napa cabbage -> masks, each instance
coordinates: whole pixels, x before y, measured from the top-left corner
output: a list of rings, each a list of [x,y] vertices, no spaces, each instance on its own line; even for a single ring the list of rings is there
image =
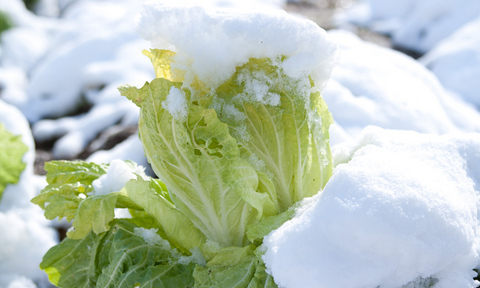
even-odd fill
[[[54,161],[46,164],[48,186],[31,201],[43,208],[47,219],[64,218],[73,222],[66,239],[46,253],[41,265],[52,283],[60,287],[276,287],[274,280],[267,272],[261,257],[263,237],[293,216],[296,203],[321,191],[332,174],[328,129],[332,119],[325,103],[310,77],[298,79],[287,76],[281,68],[286,57],[252,59],[237,68],[232,77],[216,88],[209,87],[196,78],[186,86],[183,76],[185,71],[171,69],[176,54],[172,51],[152,49],[144,52],[152,61],[157,77],[141,88],[122,86],[120,92],[140,108],[139,133],[147,157],[158,178],[147,177],[134,162],[118,161],[103,165],[78,161]],[[115,218],[117,208],[129,209],[132,219]]]

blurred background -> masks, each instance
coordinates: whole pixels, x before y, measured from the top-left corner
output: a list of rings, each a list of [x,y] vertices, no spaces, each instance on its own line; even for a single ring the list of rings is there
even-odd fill
[[[68,223],[44,221],[42,213],[28,201],[40,191],[45,182],[44,162],[55,159],[77,159],[107,163],[116,158],[133,161],[148,167],[137,133],[138,108],[118,93],[117,86],[127,84],[139,87],[154,78],[154,72],[149,59],[140,53],[151,45],[139,37],[134,29],[144,1],[134,0],[0,0],[0,123],[6,123],[7,129],[21,135],[31,150],[24,159],[28,164],[20,183],[5,190],[0,209],[0,287],[50,287],[43,272],[37,267],[47,249],[58,242]],[[326,30],[338,47],[338,60],[330,80],[324,88],[323,95],[335,120],[330,132],[332,146],[354,138],[368,125],[436,134],[459,132],[479,133],[480,126],[480,0],[313,0],[258,0],[250,5],[264,5],[310,19]],[[212,1],[222,6],[229,1]]]

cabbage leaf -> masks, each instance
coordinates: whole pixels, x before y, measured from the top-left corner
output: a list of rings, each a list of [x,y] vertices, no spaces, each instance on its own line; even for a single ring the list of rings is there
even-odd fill
[[[18,183],[21,174],[27,165],[22,161],[23,155],[28,151],[28,147],[22,142],[20,135],[16,136],[12,134],[0,123],[0,201],[6,187],[10,184],[14,184]]]

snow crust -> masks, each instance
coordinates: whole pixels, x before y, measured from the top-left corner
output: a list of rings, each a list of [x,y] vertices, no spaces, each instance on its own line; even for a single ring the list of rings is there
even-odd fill
[[[295,217],[266,237],[264,241],[267,251],[263,257],[268,269],[281,287],[398,287],[413,281],[419,281],[418,277],[437,279],[435,288],[476,287],[473,280],[475,274],[472,270],[478,265],[479,239],[478,221],[480,182],[480,134],[461,134],[440,136],[420,134],[410,131],[383,130],[377,127],[368,127],[358,139],[333,148],[337,164],[334,174],[321,194],[305,200]]]
[[[130,165],[123,161],[118,159],[114,159],[116,160],[111,161],[107,173],[92,182],[94,190],[91,194],[92,196],[99,195],[105,195],[114,192],[119,192],[126,184],[129,180],[136,179],[137,175],[141,177],[146,177],[143,167],[136,165]]]
[[[283,62],[282,67],[286,75],[296,79],[311,75],[316,82],[321,87],[330,74],[333,58],[334,46],[327,38],[325,31],[311,21],[290,15],[283,11],[272,9],[263,9],[258,5],[253,7],[246,5],[222,6],[210,5],[193,1],[163,1],[149,3],[144,7],[138,28],[140,35],[145,39],[151,41],[153,48],[168,49],[177,52],[174,58],[173,71],[184,76],[187,87],[196,77],[209,87],[214,88],[223,83],[233,75],[235,68],[244,64],[251,58],[275,58],[283,55],[289,58]]]

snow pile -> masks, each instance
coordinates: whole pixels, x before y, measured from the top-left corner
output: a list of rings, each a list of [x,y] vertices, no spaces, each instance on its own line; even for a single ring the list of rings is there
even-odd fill
[[[365,126],[374,125],[390,129],[412,130],[424,133],[441,134],[458,131],[480,132],[480,113],[471,105],[447,93],[434,75],[422,65],[404,54],[360,40],[357,36],[345,31],[329,31],[330,39],[337,43],[338,62],[333,71],[331,78],[323,92],[324,98],[335,121],[331,128],[331,143],[335,144],[356,136]]]
[[[379,0],[362,0],[355,5],[341,18],[345,18],[349,21],[362,26],[366,26],[376,31],[391,35],[394,44],[424,53],[430,50],[441,40],[450,35],[462,26],[472,20],[478,17],[480,13],[480,2],[476,0],[395,0],[388,1]]]
[[[467,101],[474,104],[480,108],[480,20],[480,16],[476,20],[472,21],[465,25],[449,37],[443,40],[433,49],[423,57],[421,58],[421,62],[434,73],[445,87],[457,93]]]
[[[2,99],[18,107],[32,124],[35,138],[40,141],[52,140],[61,137],[56,143],[53,151],[55,158],[71,158],[76,156],[86,148],[87,144],[106,128],[116,124],[122,127],[136,125],[138,117],[138,108],[118,93],[117,87],[125,83],[140,85],[155,77],[150,61],[140,52],[148,47],[148,42],[142,40],[135,31],[136,15],[140,11],[141,3],[133,0],[111,1],[73,1],[64,7],[60,18],[49,18],[39,17],[26,10],[21,0],[12,0],[5,4],[3,0],[0,8],[9,13],[17,26],[2,34],[0,61],[0,84],[2,88]],[[81,105],[92,106],[88,113],[59,120],[48,120],[38,121],[43,118],[60,117],[73,112]]]
[[[8,131],[16,135],[22,135],[22,140],[30,150],[24,154],[23,160],[26,164],[26,168],[22,173],[17,184],[7,186],[3,194],[0,204],[0,256],[0,287],[35,287],[31,280],[45,286],[48,281],[45,273],[38,268],[43,256],[51,246],[57,244],[58,238],[56,231],[49,227],[49,222],[44,218],[42,209],[30,203],[30,199],[39,193],[46,184],[44,177],[33,175],[33,164],[35,156],[33,140],[27,121],[18,109],[0,100],[0,121]]]
[[[119,192],[126,184],[129,180],[136,179],[138,174],[138,176],[146,178],[146,176],[144,172],[144,168],[133,163],[130,165],[121,160],[116,159],[111,162],[106,174],[103,175],[97,179],[92,182],[94,190],[90,195],[105,195],[114,192]]]
[[[359,140],[336,147],[334,155],[338,164],[332,177],[321,194],[304,201],[296,216],[268,236],[264,242],[267,249],[264,259],[278,286],[299,288],[304,287],[399,287],[413,281],[436,283],[435,288],[474,288],[474,268],[478,265],[479,255],[478,215],[480,184],[480,134],[464,134],[440,136],[420,134],[410,131],[396,131],[370,127],[364,131]]]
[[[15,277],[11,278],[15,280],[9,281],[9,283],[7,287],[7,282],[3,282],[3,284],[0,279],[0,281],[1,287],[14,288],[37,288],[36,284],[32,281],[29,279],[25,277]]]
[[[0,284],[14,281],[19,277],[25,277],[41,283],[48,283],[47,276],[39,267],[41,261],[44,254],[54,245],[58,242],[58,237],[57,232],[47,226],[48,222],[44,219],[42,211],[30,211],[34,209],[11,209],[6,212],[0,211],[0,228],[2,232],[0,239]],[[2,288],[6,286],[0,285]]]
[[[246,63],[251,58],[275,58],[282,55],[288,58],[281,65],[286,75],[295,78],[299,78],[306,75],[311,75],[315,82],[321,86],[329,76],[332,65],[334,47],[327,39],[325,31],[311,21],[290,15],[283,11],[268,9],[252,9],[257,7],[239,5],[233,9],[229,7],[224,8],[213,5],[209,6],[195,1],[184,1],[180,3],[173,1],[149,4],[144,8],[138,29],[139,33],[147,40],[151,41],[154,48],[167,49],[178,52],[174,57],[173,73],[184,75],[186,85],[192,82],[196,77],[210,88],[214,88],[223,83],[232,76],[236,68]]]

